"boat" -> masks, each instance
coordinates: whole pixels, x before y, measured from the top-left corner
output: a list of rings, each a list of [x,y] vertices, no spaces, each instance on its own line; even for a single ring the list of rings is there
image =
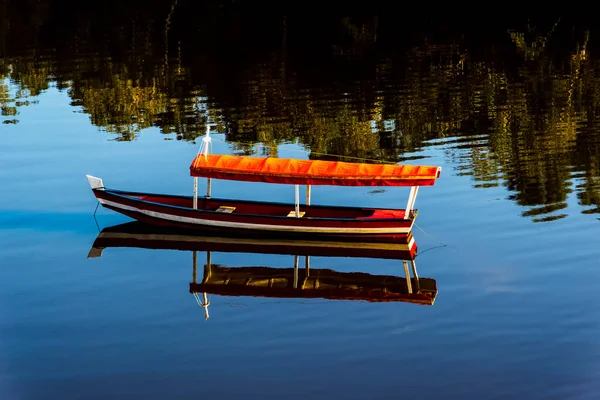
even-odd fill
[[[101,178],[86,175],[94,195],[102,206],[147,224],[196,231],[217,231],[246,235],[272,237],[308,237],[321,240],[356,240],[407,241],[418,213],[414,207],[419,186],[433,186],[441,173],[441,167],[431,166],[376,164],[266,157],[266,158],[217,154],[209,154],[210,132],[209,126],[200,149],[190,165],[190,174],[193,178],[193,196],[133,192],[107,188]],[[311,204],[311,189],[313,185],[354,186],[397,186],[410,187],[407,205],[404,209],[391,208],[387,209]],[[295,185],[295,203],[290,203],[213,198],[211,192],[211,179]],[[205,196],[198,197],[198,178],[207,178],[207,191]],[[300,185],[306,186],[306,201],[300,205]]]
[[[120,247],[188,251],[192,251],[192,279],[189,285],[189,291],[204,310],[205,318],[209,318],[208,308],[211,303],[207,295],[234,297],[244,296],[270,298],[319,299],[376,302],[402,302],[423,305],[433,305],[438,293],[436,280],[418,277],[416,266],[417,246],[412,236],[409,244],[396,243],[299,241],[271,238],[245,238],[207,235],[183,234],[179,231],[151,226],[137,222],[130,222],[103,229],[97,236],[88,255],[89,259],[101,257],[105,249]],[[373,259],[395,259],[403,262],[405,276],[377,275],[361,272],[342,272],[324,268],[310,268],[311,257],[337,257]],[[293,256],[293,268],[276,268],[264,266],[240,266],[232,267],[211,262],[214,252],[227,253],[279,254]],[[206,252],[206,261],[203,267],[203,276],[198,280],[198,251]],[[304,267],[300,268],[300,257],[304,257]]]

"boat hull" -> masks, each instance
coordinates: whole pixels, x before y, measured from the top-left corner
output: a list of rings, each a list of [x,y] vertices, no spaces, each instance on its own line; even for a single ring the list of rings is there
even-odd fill
[[[193,199],[188,196],[174,196],[103,189],[93,189],[94,195],[104,207],[120,213],[146,224],[195,231],[216,231],[236,234],[266,237],[304,237],[324,239],[364,240],[407,243],[417,213],[415,210],[408,219],[404,219],[404,210],[326,206],[301,206],[302,218],[295,217],[293,204],[248,201],[224,199],[198,199],[198,210],[191,207]],[[230,213],[218,211],[229,209],[237,210]]]

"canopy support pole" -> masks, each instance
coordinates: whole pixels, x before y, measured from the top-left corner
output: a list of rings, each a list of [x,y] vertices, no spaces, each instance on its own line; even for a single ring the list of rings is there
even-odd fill
[[[418,291],[420,290],[419,279],[416,268],[416,265],[414,260],[411,260],[411,265],[413,273],[413,277],[415,278],[416,290]]]
[[[208,307],[210,304],[210,302],[208,300],[207,294],[205,291],[203,294],[203,306],[205,313],[205,320],[208,320],[210,316],[209,313]]]
[[[310,256],[306,255],[308,256],[305,256],[305,264],[306,276],[307,278],[310,274]]]
[[[299,257],[298,255],[294,255],[294,267],[293,284],[293,288],[296,289],[297,289],[298,283],[298,279],[299,265],[298,261]]]
[[[203,282],[207,281],[210,278],[211,274],[211,251],[207,251],[207,259],[205,269]],[[201,304],[204,309],[205,313],[205,320],[208,320],[210,316],[209,317],[208,305],[209,307],[210,303],[208,300],[207,294],[205,291],[203,294],[203,303]]]
[[[207,178],[207,191],[206,198],[209,199],[211,198],[211,178]]]
[[[211,251],[207,251],[207,254],[206,263],[204,267],[204,272],[203,279],[202,283],[206,283],[210,278],[212,274],[211,261]]]
[[[413,273],[413,277],[417,279],[418,279],[418,273],[417,275],[416,265],[414,260],[411,260],[411,265]]]
[[[193,209],[196,210],[197,210],[198,194],[198,178],[196,177],[194,177],[193,182]]]
[[[203,302],[200,301],[196,292],[192,292],[198,303],[204,310],[205,316],[205,320],[209,320],[209,315],[208,306],[211,304],[208,300],[207,294],[205,291],[203,294]],[[195,285],[197,282],[197,252],[195,249],[193,252],[193,270],[192,281]],[[206,265],[204,275],[202,282],[205,282],[210,274],[210,263],[209,261],[208,270],[208,274]],[[210,252],[206,252],[208,253],[210,260]]]
[[[197,282],[197,252],[195,249],[193,252],[193,272],[192,281],[195,285]]]
[[[310,206],[311,200],[311,185],[307,185],[306,188],[306,205],[309,206]]]
[[[411,277],[408,268],[408,262],[407,260],[403,260],[404,269],[406,277],[407,289],[409,294],[411,294],[413,293],[412,288]]]
[[[299,185],[295,185],[295,217],[298,218],[300,217],[299,206]]]
[[[414,207],[419,187],[420,186],[412,186],[410,190],[410,191],[407,204],[405,211],[404,219],[409,219],[411,213]]]

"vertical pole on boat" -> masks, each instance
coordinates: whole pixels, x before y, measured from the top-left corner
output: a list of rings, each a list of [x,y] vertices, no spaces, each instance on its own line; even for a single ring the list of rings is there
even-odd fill
[[[407,204],[405,211],[404,219],[408,219],[410,216],[411,211],[413,210],[417,195],[419,187],[420,186],[412,186],[410,190],[410,191]]]
[[[311,200],[311,185],[307,185],[306,188],[306,205],[309,206],[310,206]]]
[[[208,307],[210,304],[209,300],[208,302],[207,294],[205,291],[203,294],[203,306],[205,313],[205,320],[208,320],[210,316],[209,315]]]
[[[192,281],[195,285],[197,282],[197,253],[194,249],[193,254],[193,272]]]
[[[293,284],[293,288],[296,289],[297,289],[298,281],[298,260],[299,256],[295,254],[294,259],[294,265]]]
[[[413,273],[413,277],[417,279],[418,279],[418,273],[417,275],[416,265],[414,260],[411,260],[411,265]]]
[[[299,218],[299,185],[295,185],[295,217],[298,218]]]
[[[307,278],[310,274],[310,256],[307,255],[305,258],[305,264],[306,276]]]
[[[413,275],[413,276],[415,279],[416,291],[420,290],[419,279],[416,268],[416,265],[414,260],[411,260],[411,264]]]
[[[413,293],[412,288],[412,286],[410,274],[408,268],[408,264],[407,260],[403,260],[403,263],[406,277],[407,287],[408,293],[411,294]]]
[[[193,179],[193,209],[196,210],[197,210],[198,204],[198,179],[199,178],[195,177]]]
[[[207,260],[204,272],[203,282],[205,282],[210,278],[211,272],[211,252],[207,250]],[[208,305],[209,307],[210,303],[208,300],[207,294],[205,291],[203,294],[203,300],[201,305],[204,310],[205,314],[205,320],[209,320],[209,316]],[[196,252],[197,251],[194,251],[194,256]]]
[[[211,252],[209,251],[207,251],[207,261],[205,266],[204,269],[203,283],[207,282],[211,275]]]
[[[209,147],[212,143],[210,136],[210,126],[207,125],[207,128],[205,136],[202,141],[202,153],[205,157],[207,156],[209,151]],[[208,200],[211,196],[211,178],[207,178],[207,192],[206,197]]]
[[[208,155],[209,149],[210,144],[211,146],[210,130],[210,126],[207,125],[207,128],[205,136],[202,140],[202,146],[201,150],[203,155],[206,157]]]

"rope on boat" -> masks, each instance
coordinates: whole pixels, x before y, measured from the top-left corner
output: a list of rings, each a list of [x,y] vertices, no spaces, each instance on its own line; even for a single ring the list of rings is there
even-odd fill
[[[447,245],[441,245],[437,246],[434,246],[427,249],[423,251],[418,252],[418,254],[414,257],[417,258],[427,252],[432,250],[440,248],[447,247]]]
[[[96,217],[95,212],[93,216],[93,217],[97,228],[99,233],[101,233],[101,229],[100,228],[97,220]]]
[[[423,229],[415,222],[414,221],[414,226],[415,226],[420,230],[427,236],[431,239],[437,242],[443,247],[447,247],[447,245],[436,238],[429,234]]]

